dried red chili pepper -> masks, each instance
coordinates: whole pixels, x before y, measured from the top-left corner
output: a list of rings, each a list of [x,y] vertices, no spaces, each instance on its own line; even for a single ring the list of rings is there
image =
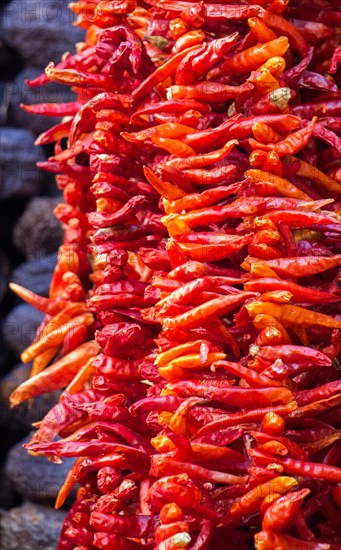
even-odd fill
[[[335,302],[340,301],[341,297],[325,292],[319,291],[313,288],[304,287],[295,283],[294,282],[280,279],[269,278],[256,279],[245,282],[244,289],[260,293],[275,290],[288,290],[292,295],[294,300],[299,303],[314,304],[318,304],[322,302]]]
[[[341,469],[336,467],[323,464],[319,464],[288,458],[276,458],[277,463],[283,466],[284,470],[289,473],[294,474],[331,481],[339,483],[341,478]],[[257,450],[253,450],[252,454],[257,464],[261,465],[267,462],[267,457]]]
[[[182,85],[177,82],[177,85],[172,86],[168,91],[169,97],[176,100],[183,99],[187,100],[191,99],[196,101],[213,103],[216,102],[224,102],[241,94],[247,93],[253,89],[253,85],[247,82],[239,86],[232,86],[216,83],[203,81],[196,84]]]
[[[297,486],[297,482],[294,478],[283,476],[279,476],[252,489],[234,503],[227,512],[226,520],[231,519],[235,520],[248,515],[251,513],[256,511],[261,502],[267,495],[275,492],[280,494],[284,494]]]

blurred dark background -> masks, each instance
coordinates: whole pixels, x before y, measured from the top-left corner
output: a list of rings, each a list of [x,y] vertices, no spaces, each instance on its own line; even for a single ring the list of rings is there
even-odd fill
[[[8,289],[8,281],[16,282],[44,296],[48,295],[49,285],[62,235],[61,228],[52,211],[61,198],[53,176],[38,169],[36,163],[47,159],[54,151],[51,146],[39,147],[33,145],[37,136],[59,122],[59,119],[30,114],[20,109],[20,104],[64,102],[73,101],[73,93],[66,87],[52,83],[42,87],[30,88],[24,83],[39,76],[50,61],[58,62],[65,51],[74,51],[74,43],[82,41],[84,32],[72,25],[73,17],[65,0],[0,0],[0,393],[0,549],[5,550],[54,550],[65,511],[53,510],[54,500],[70,466],[70,460],[58,466],[42,458],[33,458],[21,447],[32,429],[32,423],[41,419],[59,398],[56,392],[37,398],[32,404],[25,404],[11,410],[8,405],[8,397],[12,390],[29,376],[31,365],[20,364],[20,353],[31,342],[43,315],[14,296]]]

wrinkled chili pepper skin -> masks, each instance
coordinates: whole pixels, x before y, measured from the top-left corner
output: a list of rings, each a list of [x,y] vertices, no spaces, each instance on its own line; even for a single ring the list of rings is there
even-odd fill
[[[213,69],[208,75],[209,79],[215,79],[221,75],[237,73],[241,71],[247,72],[255,69],[271,57],[283,55],[287,50],[289,46],[287,38],[282,36],[266,43],[255,46],[236,55],[229,60],[223,63],[215,70]]]
[[[262,527],[264,530],[277,531],[275,532],[282,531],[287,526],[289,522],[294,520],[295,516],[301,507],[304,499],[310,494],[309,489],[304,489],[300,491],[294,492],[279,498],[265,512],[262,522]]]
[[[64,118],[38,137],[35,143],[50,146],[51,158],[38,165],[54,174],[65,201],[54,212],[66,231],[46,298],[12,283],[11,290],[46,315],[32,344],[21,353],[23,362],[33,361],[31,375],[10,397],[13,406],[50,390],[62,390],[59,401],[41,422],[26,449],[57,462],[64,457],[76,458],[58,495],[55,507],[61,507],[75,484],[81,486],[63,527],[57,550],[168,550],[267,549],[338,550],[341,476],[341,422],[340,207],[340,53],[337,30],[340,19],[335,0],[313,0],[309,8],[300,0],[261,0],[242,4],[180,0],[123,0],[99,1],[81,0],[70,4],[78,25],[86,31],[75,52],[50,63],[43,74],[27,84],[35,88],[51,80],[72,86],[77,98],[69,103],[22,106],[27,112]]]
[[[274,290],[288,290],[296,301],[300,303],[304,303],[317,304],[323,302],[334,302],[340,301],[341,297],[319,291],[313,288],[303,287],[293,282],[279,279],[274,279],[270,278],[258,279],[244,283],[245,289],[257,292],[262,292]]]

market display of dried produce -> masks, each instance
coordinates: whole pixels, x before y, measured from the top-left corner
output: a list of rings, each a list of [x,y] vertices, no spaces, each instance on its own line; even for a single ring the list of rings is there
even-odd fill
[[[59,64],[49,63],[44,74],[27,84],[34,87],[53,81],[73,87],[78,95],[74,103],[24,105],[25,111],[64,119],[37,138],[37,144],[54,143],[54,155],[40,167],[55,174],[65,201],[54,212],[66,230],[47,299],[12,283],[11,289],[46,315],[33,343],[22,354],[22,362],[32,362],[32,375],[10,395],[13,406],[47,392],[63,389],[60,401],[39,423],[27,450],[57,462],[66,457],[77,457],[55,504],[61,507],[73,486],[81,484],[61,534],[58,550],[173,550],[177,549],[340,550],[341,491],[340,268],[341,113],[338,31],[341,19],[336,0],[262,0],[257,4],[150,0],[138,2],[134,0],[83,0],[69,4],[87,34],[74,55],[66,54]]]

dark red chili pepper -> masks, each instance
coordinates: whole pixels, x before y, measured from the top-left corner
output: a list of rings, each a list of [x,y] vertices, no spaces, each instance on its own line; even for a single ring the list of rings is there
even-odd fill
[[[292,398],[291,392],[285,388],[274,387],[270,388],[252,389],[240,388],[232,387],[227,383],[222,380],[214,380],[203,382],[192,380],[188,380],[178,382],[169,386],[171,389],[182,396],[187,396],[196,395],[200,397],[204,397],[224,403],[246,408],[246,409],[271,403],[280,404],[286,404],[290,402]]]
[[[97,478],[97,485],[102,493],[108,493],[118,486],[121,481],[122,481],[122,477],[117,469],[108,466],[103,468],[98,471]]]
[[[111,533],[116,533],[122,536],[129,536],[133,538],[150,538],[150,537],[159,523],[158,516],[133,516],[109,515],[94,511],[91,515],[90,520],[90,525],[100,531]]]
[[[188,78],[190,79],[185,84],[190,84],[201,77],[203,75],[221,59],[235,44],[238,38],[238,33],[234,33],[225,37],[214,40],[208,44],[204,52],[193,60],[191,69],[191,73]]]
[[[331,366],[331,360],[323,353],[315,349],[302,346],[288,345],[281,345],[279,346],[265,346],[260,348],[250,349],[251,356],[259,357],[266,361],[272,362],[278,359],[283,359],[289,363],[303,363],[306,365],[312,364],[322,366]]]
[[[318,101],[297,106],[293,107],[294,114],[306,119],[310,119],[316,115],[322,115],[328,117],[338,116],[341,106],[341,100],[337,99],[328,99],[323,102]]]
[[[130,219],[134,217],[137,212],[144,201],[144,197],[140,195],[133,197],[122,207],[115,212],[94,212],[89,215],[89,223],[96,228],[107,227],[111,226],[116,224]]]
[[[185,85],[189,84],[193,81],[191,77],[188,77],[191,71],[193,62],[197,56],[200,56],[206,49],[206,45],[201,43],[197,48],[190,52],[180,61],[176,70],[175,77],[175,83],[178,85]],[[178,97],[174,99],[179,99]]]
[[[329,382],[318,387],[310,390],[303,390],[295,393],[295,398],[299,405],[299,406],[303,406],[307,404],[311,403],[317,400],[325,399],[340,391],[341,387],[341,381],[338,380],[336,381]]]

